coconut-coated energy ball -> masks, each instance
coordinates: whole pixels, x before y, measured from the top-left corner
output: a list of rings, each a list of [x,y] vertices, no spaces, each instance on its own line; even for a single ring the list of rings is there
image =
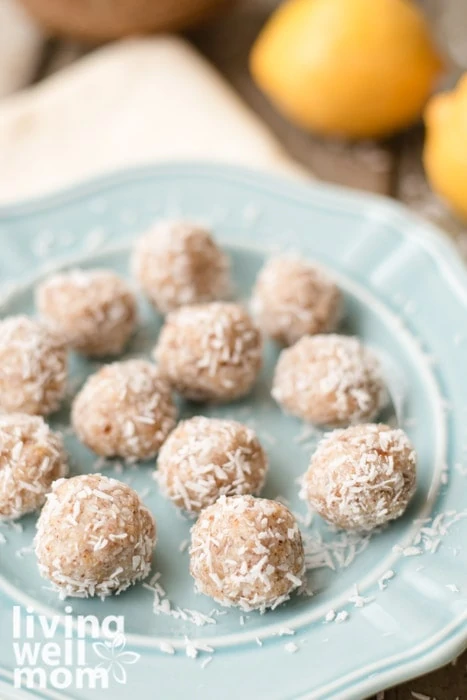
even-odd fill
[[[305,568],[304,552],[301,535],[295,518],[285,506],[275,501],[245,495],[228,497],[221,496],[216,503],[203,510],[192,530],[190,554],[190,571],[195,581],[195,590],[211,597],[224,606],[238,606],[244,610],[275,608],[288,599],[292,591],[302,585]]]
[[[31,414],[46,415],[57,410],[66,392],[67,376],[67,352],[61,340],[49,331],[43,324],[25,316],[12,316],[0,321],[0,412],[18,412]]]
[[[67,460],[61,438],[49,428],[42,417],[18,413],[0,415],[0,520],[16,519],[41,507],[54,480],[66,476],[68,472]]]
[[[161,331],[155,351],[155,357],[161,372],[170,382],[177,391],[187,398],[200,401],[209,400],[220,402],[227,402],[246,395],[252,387],[262,366],[262,343],[260,333],[243,307],[234,303],[212,302],[214,303],[184,307],[169,314]]]
[[[340,318],[342,306],[342,297],[339,289],[333,280],[316,265],[292,256],[278,256],[270,259],[259,273],[253,293],[252,302],[252,310],[257,323],[265,334],[285,345],[291,345],[303,336],[328,332],[335,329]]]
[[[181,306],[224,299],[230,290],[229,263],[227,256],[218,248],[209,231],[193,223],[182,221],[163,221],[156,224],[151,231],[139,239],[134,249],[132,260],[132,267],[135,276],[148,298],[161,313],[166,313]]]
[[[46,279],[36,290],[36,304],[43,321],[70,347],[87,356],[94,357],[118,354],[122,352],[135,328],[137,313],[135,296],[125,281],[112,271],[99,269],[91,270],[76,269],[68,272],[56,274]]]
[[[156,528],[154,518],[134,490],[124,483],[100,474],[88,474],[56,481],[38,520],[34,545],[41,576],[51,581],[61,597],[73,596],[77,597],[104,596],[119,593],[149,574],[156,537]]]
[[[209,418],[198,416],[179,424],[167,439],[161,449],[158,459],[158,469],[155,475],[163,493],[178,507],[190,513],[197,513],[214,502],[223,495],[259,494],[264,483],[268,465],[267,457],[254,431],[248,427],[233,420]]]
[[[119,456],[128,459],[148,459],[154,456],[176,423],[176,410],[169,385],[161,376],[156,365],[141,359],[133,359],[106,365],[88,379],[74,401],[72,408],[72,425],[80,440],[96,453],[105,457]]]
[[[403,430],[389,427],[383,424],[363,424],[332,432],[322,440],[313,456],[308,470],[303,479],[301,495],[324,519],[343,529],[369,531],[401,516],[404,512],[415,491],[416,483],[416,455],[413,447]]]
[[[388,397],[379,362],[375,354],[356,338],[331,334],[326,335],[304,336],[294,345],[282,351],[277,364],[274,377],[272,395],[285,411],[304,420],[318,425],[341,426],[372,420],[387,403]]]

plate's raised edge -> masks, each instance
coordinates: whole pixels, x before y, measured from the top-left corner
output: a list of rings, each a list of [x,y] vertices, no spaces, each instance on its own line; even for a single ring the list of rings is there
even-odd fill
[[[14,674],[10,669],[0,667],[0,694],[2,700],[73,700],[67,688],[67,696],[50,688],[41,688],[27,689],[23,687],[17,688],[13,688]]]
[[[376,662],[356,671],[352,672],[335,682],[327,685],[320,692],[318,697],[314,692],[306,693],[295,700],[344,700],[360,700],[381,691],[431,672],[446,665],[462,654],[467,648],[467,610],[461,619],[457,619],[424,642],[416,646],[411,652],[409,657],[403,652],[393,655],[387,659],[388,668],[380,670],[381,663]]]
[[[302,203],[320,206],[324,204],[365,213],[383,221],[396,222],[409,229],[411,233],[423,247],[432,250],[433,245],[449,265],[451,275],[454,271],[462,287],[456,290],[467,300],[467,270],[454,244],[435,226],[407,208],[404,204],[384,196],[320,182],[306,180],[298,177],[273,174],[242,167],[200,161],[172,162],[136,167],[97,176],[55,193],[9,205],[0,205],[0,224],[10,220],[45,212],[120,185],[135,183],[153,178],[171,176],[205,178],[246,185],[255,189],[259,188]]]
[[[34,216],[100,193],[117,186],[170,176],[174,177],[223,180],[228,183],[245,185],[257,191],[262,190],[301,204],[320,207],[324,205],[348,211],[357,210],[374,219],[401,227],[409,235],[416,239],[442,269],[448,284],[467,307],[467,270],[454,244],[436,227],[394,200],[376,194],[360,192],[342,187],[290,178],[239,167],[201,162],[173,162],[139,167],[100,176],[53,194],[7,206],[0,207],[0,225],[12,220]],[[328,685],[329,693],[326,697],[342,700],[342,692],[346,692],[346,700],[358,700],[382,689],[436,669],[450,661],[467,647],[467,616],[456,620],[414,651],[417,656],[406,661],[397,657],[388,658],[388,663],[398,663],[385,670],[372,670],[371,666],[355,672],[339,680],[338,684],[332,688]],[[316,695],[312,693],[303,696],[300,700],[316,700]]]

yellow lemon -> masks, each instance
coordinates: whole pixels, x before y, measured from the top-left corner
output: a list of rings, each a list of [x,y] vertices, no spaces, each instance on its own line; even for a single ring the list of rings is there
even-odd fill
[[[282,112],[297,124],[320,133],[355,138],[367,138],[384,136],[408,125],[418,118],[442,67],[441,61],[432,42],[427,25],[419,9],[410,0],[287,0],[272,16],[260,34],[252,50],[250,61],[252,75],[262,89]]]
[[[426,130],[426,137],[423,156],[426,172],[433,189],[450,204],[453,208],[462,218],[467,219],[467,74],[465,74],[452,92],[442,93],[433,97],[428,103],[425,114]]]

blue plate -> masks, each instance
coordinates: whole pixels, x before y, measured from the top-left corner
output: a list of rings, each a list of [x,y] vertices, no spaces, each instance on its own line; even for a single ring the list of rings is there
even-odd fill
[[[210,599],[194,595],[185,547],[191,524],[160,496],[152,477],[153,463],[123,468],[114,461],[103,465],[66,431],[73,474],[98,470],[126,481],[139,491],[157,518],[159,535],[153,570],[159,573],[159,605],[154,613],[155,591],[140,585],[116,598],[60,601],[39,576],[30,548],[36,518],[0,528],[0,694],[2,698],[93,698],[98,697],[127,698],[130,690],[143,700],[156,697],[228,700],[240,697],[274,700],[305,698],[356,699],[437,667],[461,652],[467,641],[467,500],[467,374],[465,367],[467,335],[467,275],[453,249],[433,228],[389,200],[318,185],[299,184],[236,169],[203,165],[165,165],[111,176],[46,199],[0,211],[0,279],[4,294],[1,314],[34,313],[33,291],[36,281],[47,271],[72,265],[110,267],[128,277],[128,252],[135,237],[158,218],[180,216],[206,222],[231,256],[238,299],[247,299],[258,271],[268,254],[290,248],[331,268],[345,293],[347,315],[342,331],[357,334],[381,353],[393,402],[384,420],[398,422],[407,430],[420,456],[417,494],[404,518],[366,539],[332,530],[316,517],[310,522],[298,495],[297,479],[305,470],[319,434],[280,412],[268,395],[278,348],[267,345],[265,368],[251,397],[221,408],[206,407],[206,414],[229,416],[254,426],[270,456],[271,469],[263,495],[284,498],[298,515],[307,541],[311,595],[297,596],[273,613],[241,615],[237,610],[221,611]],[[149,355],[162,321],[141,300],[141,326],[126,355]],[[38,657],[28,663],[38,669],[34,678],[21,673],[25,684],[36,688],[12,689],[15,669],[20,668],[28,631],[35,633]],[[84,670],[93,670],[100,662],[108,671],[109,691],[93,689]],[[72,358],[72,384],[75,389],[98,364]],[[99,641],[111,616],[124,616],[124,637]],[[59,648],[56,666],[45,650],[47,625],[61,614],[53,639]],[[78,616],[93,615],[96,623],[83,641],[79,638]],[[68,405],[51,422],[56,427],[67,425]],[[194,406],[181,404],[181,416],[193,415]]]

